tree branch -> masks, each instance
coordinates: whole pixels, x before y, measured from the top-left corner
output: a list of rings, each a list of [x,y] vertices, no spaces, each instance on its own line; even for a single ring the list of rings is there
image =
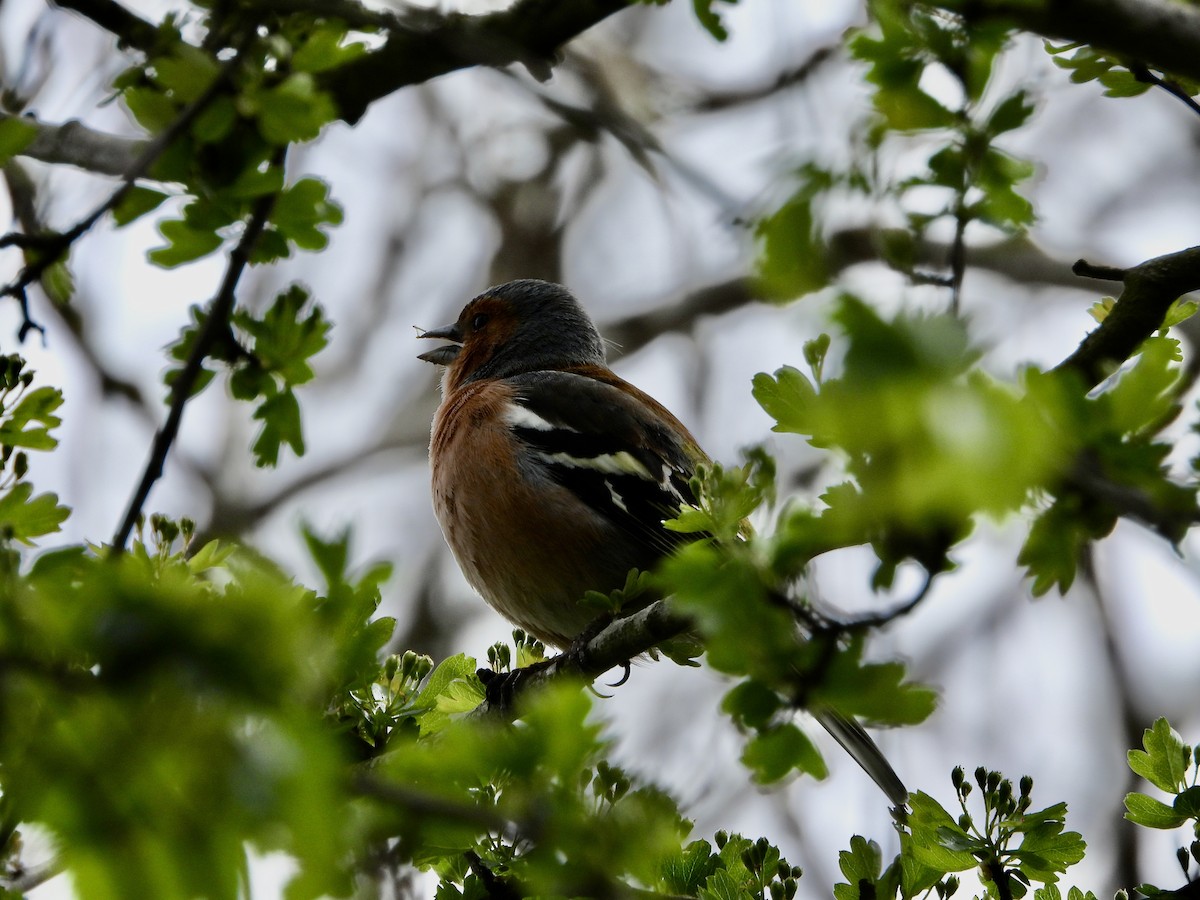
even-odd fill
[[[123,176],[133,168],[140,155],[146,151],[149,141],[122,137],[93,129],[77,121],[69,121],[60,125],[41,122],[30,116],[14,116],[0,111],[0,124],[9,119],[17,119],[38,129],[34,139],[20,154],[46,163],[72,165],[97,174],[116,176]]]
[[[486,700],[468,715],[472,718],[488,718],[511,719],[517,715],[513,702],[520,693],[537,689],[557,678],[574,676],[590,682],[605,672],[622,665],[652,649],[659,644],[686,631],[692,625],[691,620],[675,612],[666,600],[660,600],[628,616],[616,620],[580,647],[559,655],[540,666],[517,670],[513,690],[496,702]]]
[[[1149,260],[1124,271],[1096,267],[1081,261],[1075,269],[1096,278],[1098,273],[1115,279],[1119,273],[1125,287],[1114,306],[1100,326],[1087,335],[1077,350],[1054,369],[1077,371],[1089,386],[1097,384],[1134,353],[1140,343],[1161,327],[1168,309],[1183,294],[1200,288],[1200,246]]]
[[[356,124],[371,103],[403,87],[474,65],[503,66],[519,61],[538,75],[546,75],[559,47],[596,24],[630,5],[629,0],[519,0],[503,12],[477,16],[452,15],[392,28],[384,46],[326,74],[321,85],[332,95],[344,120]]]
[[[53,0],[55,5],[81,14],[103,29],[115,35],[120,44],[133,47],[148,53],[152,51],[157,41],[158,31],[154,25],[112,0]]]
[[[13,875],[0,877],[0,889],[20,896],[46,883],[65,871],[65,864],[61,858],[56,857],[38,866],[25,868]]]
[[[1161,0],[1053,0],[1049,2],[1030,3],[1022,0],[936,0],[934,5],[960,12],[973,19],[1002,19],[1021,29],[1048,37],[1089,44],[1099,49],[1134,59],[1157,69],[1200,81],[1200,7]]]
[[[237,284],[249,260],[250,255],[268,220],[276,200],[276,194],[267,194],[257,201],[240,240],[232,252],[218,292],[211,304],[200,332],[185,365],[172,385],[171,402],[166,421],[157,433],[141,480],[131,499],[122,522],[113,536],[112,545],[115,555],[122,552],[154,483],[161,477],[166,458],[179,431],[185,406],[193,395],[193,390],[205,360],[226,328],[233,310]]]

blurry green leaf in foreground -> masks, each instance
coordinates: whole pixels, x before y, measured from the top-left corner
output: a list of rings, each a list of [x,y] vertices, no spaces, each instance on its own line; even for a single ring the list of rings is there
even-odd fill
[[[6,573],[0,615],[0,658],[22,661],[0,680],[0,774],[5,800],[21,820],[42,823],[57,837],[81,898],[236,896],[247,838],[260,850],[284,849],[300,863],[291,891],[301,898],[343,893],[355,828],[344,804],[345,758],[323,714],[348,649],[322,622],[312,593],[293,584],[270,566],[246,553],[205,554],[217,567],[197,573],[181,556],[150,556],[140,543],[111,562],[74,548],[39,556],[26,579]]]

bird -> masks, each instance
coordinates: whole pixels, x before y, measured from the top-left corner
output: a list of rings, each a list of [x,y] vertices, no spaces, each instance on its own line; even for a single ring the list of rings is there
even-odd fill
[[[701,536],[667,530],[662,523],[696,501],[690,483],[697,467],[710,461],[690,431],[662,404],[608,368],[604,341],[581,303],[562,285],[524,278],[489,288],[468,302],[452,324],[423,331],[417,336],[445,342],[417,358],[442,367],[441,400],[431,428],[430,459],[433,508],[445,539],[469,584],[501,615],[547,645],[566,649],[595,623],[595,610],[579,602],[589,590],[608,593],[623,586],[631,569],[647,571],[676,548]],[[832,710],[815,708],[812,713],[882,789],[898,810],[907,802],[907,789],[861,724]]]

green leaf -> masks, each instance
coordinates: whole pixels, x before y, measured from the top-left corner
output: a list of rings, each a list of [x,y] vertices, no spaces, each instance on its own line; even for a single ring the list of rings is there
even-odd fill
[[[285,443],[290,446],[297,456],[302,456],[305,451],[299,405],[293,392],[289,388],[263,401],[254,413],[254,418],[263,422],[262,429],[252,448],[257,467],[273,467],[277,465],[281,446]]]
[[[325,22],[315,29],[293,54],[290,62],[293,71],[317,74],[336,68],[362,55],[366,49],[363,43],[342,44],[346,37],[346,27]]]
[[[1174,829],[1185,823],[1189,816],[1158,800],[1138,792],[1131,792],[1125,796],[1124,801],[1126,809],[1125,818],[1134,823],[1145,827],[1159,829]]]
[[[259,131],[265,140],[278,146],[284,146],[290,143],[307,141],[317,137],[324,125],[336,118],[337,110],[329,94],[318,90],[311,74],[299,72],[289,76],[277,86],[259,94],[257,98],[257,116]]]
[[[946,845],[951,844],[960,847],[971,846],[972,838],[962,830],[946,810],[933,797],[919,791],[909,796],[910,814],[908,818],[912,836],[911,854],[920,863],[942,872],[958,872],[974,868],[978,862],[971,853],[963,849],[953,849]]]
[[[61,424],[61,419],[53,413],[62,405],[63,398],[60,390],[43,385],[27,393],[0,421],[0,447],[22,447],[34,450],[50,450],[57,446],[57,440],[48,433]],[[28,427],[36,423],[36,427]]]
[[[1190,819],[1200,820],[1200,785],[1193,785],[1186,788],[1177,795],[1172,805],[1175,810],[1185,815]]]
[[[765,784],[780,780],[794,770],[810,774],[819,779],[824,779],[828,774],[827,766],[812,741],[795,724],[788,722],[762,731],[748,742],[742,757],[743,764],[753,771],[755,781]]]
[[[814,187],[805,186],[777,211],[758,225],[755,232],[760,244],[758,271],[759,288],[767,298],[782,302],[820,290],[829,284],[831,275],[825,261],[828,253],[814,213]]]
[[[201,49],[179,41],[172,49],[172,55],[154,58],[150,63],[153,70],[152,80],[180,104],[189,104],[200,98],[216,79],[220,70],[218,61]]]
[[[1086,515],[1077,496],[1066,496],[1058,499],[1034,521],[1028,536],[1017,557],[1018,564],[1026,566],[1034,581],[1031,589],[1034,596],[1042,596],[1055,586],[1064,594],[1073,582],[1081,554],[1089,541],[1104,536],[1115,526],[1116,516],[1112,515],[1099,519]]]
[[[223,244],[223,238],[213,230],[198,228],[183,220],[167,220],[159,223],[159,231],[167,241],[167,245],[148,251],[148,258],[154,264],[164,268],[173,268],[199,259],[216,251]]]
[[[1163,322],[1163,328],[1168,329],[1180,324],[1193,316],[1200,308],[1200,303],[1181,297],[1172,304]]]
[[[235,101],[229,96],[219,96],[212,99],[197,115],[191,126],[190,132],[200,144],[216,144],[228,137],[237,121],[238,116]]]
[[[24,121],[20,117],[0,114],[0,166],[6,165],[13,157],[18,155],[30,145],[38,134],[38,129],[33,123]]]
[[[322,250],[328,242],[328,237],[319,226],[340,224],[343,218],[341,207],[328,199],[328,184],[316,178],[303,178],[280,194],[272,211],[271,222],[287,239],[303,249],[312,250]]]
[[[772,430],[778,432],[812,435],[815,427],[811,416],[817,390],[803,373],[791,366],[786,366],[776,370],[773,377],[764,373],[754,375],[752,392],[756,401],[776,422]]]
[[[1025,124],[1035,108],[1033,103],[1029,101],[1027,92],[1022,89],[1011,94],[998,104],[989,116],[984,126],[984,132],[990,136],[995,136],[1018,128]]]
[[[1082,859],[1086,850],[1086,844],[1077,832],[1063,832],[1061,823],[1045,824],[1026,833],[1019,848],[1013,853],[1020,863],[1020,870],[1033,881],[1054,882],[1057,876]]]
[[[319,306],[314,306],[305,314],[310,299],[308,292],[297,284],[278,294],[272,305],[259,320],[244,312],[235,313],[233,324],[253,337],[252,356],[266,371],[280,376],[287,386],[296,386],[310,381],[314,375],[308,360],[327,345],[329,332],[332,326]]]
[[[879,880],[882,869],[882,855],[879,845],[858,835],[853,835],[850,842],[850,849],[839,852],[839,869],[848,882],[848,886],[858,889],[862,883],[873,885]],[[857,892],[854,896],[862,896]]]
[[[252,161],[225,190],[230,197],[238,199],[249,199],[281,191],[284,183],[284,173],[281,167],[270,164],[266,161]]]
[[[717,871],[721,864],[720,857],[713,853],[711,846],[707,841],[697,840],[688,844],[678,856],[671,857],[663,864],[661,878],[663,886],[669,893],[691,896]]]
[[[1014,185],[1031,177],[1035,170],[1032,163],[1016,158],[989,146],[974,170],[975,185],[983,191],[983,197],[971,206],[972,215],[1005,231],[1016,231],[1032,223],[1034,219],[1033,207],[1029,201],[1016,192]]]
[[[846,716],[859,718],[874,724],[915,724],[927,718],[936,708],[937,693],[922,685],[905,682],[906,670],[902,663],[866,663],[862,662],[863,640],[858,636],[830,653],[823,647],[813,647],[812,652],[818,658],[813,667],[819,669],[821,676],[810,692],[812,701],[832,708]]]
[[[1120,433],[1135,433],[1155,424],[1173,413],[1177,403],[1176,388],[1182,373],[1180,346],[1178,341],[1169,337],[1155,336],[1144,341],[1134,364],[1122,372],[1109,389],[1099,396],[1098,404],[1112,429]]]
[[[1185,787],[1188,749],[1165,717],[1160,717],[1143,734],[1143,750],[1129,750],[1128,755],[1128,764],[1133,771],[1163,791],[1174,794]]]
[[[730,4],[736,4],[737,0],[693,0],[693,6],[696,17],[699,22],[709,34],[717,40],[723,42],[729,37],[728,32],[721,21],[720,16],[713,8],[714,2],[724,2]]]
[[[153,210],[166,200],[169,195],[164,192],[138,186],[133,186],[111,211],[115,222],[118,227],[125,226],[145,214]]]
[[[162,91],[151,85],[137,85],[124,89],[122,96],[131,113],[139,124],[149,132],[155,134],[165,130],[175,121],[179,114],[178,106]]]
[[[62,523],[70,514],[69,508],[58,505],[58,496],[52,493],[43,493],[33,498],[33,486],[27,482],[19,482],[0,496],[0,537],[26,542],[33,538],[59,531]]]
[[[764,728],[782,707],[782,701],[776,692],[760,682],[749,679],[740,683],[728,692],[722,700],[721,709],[732,718],[734,722],[740,726],[756,729]]]

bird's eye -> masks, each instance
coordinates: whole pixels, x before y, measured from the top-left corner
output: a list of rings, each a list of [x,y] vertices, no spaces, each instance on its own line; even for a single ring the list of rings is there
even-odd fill
[[[473,330],[477,330],[483,327],[488,323],[490,316],[485,313],[479,313],[472,318],[471,325]]]

